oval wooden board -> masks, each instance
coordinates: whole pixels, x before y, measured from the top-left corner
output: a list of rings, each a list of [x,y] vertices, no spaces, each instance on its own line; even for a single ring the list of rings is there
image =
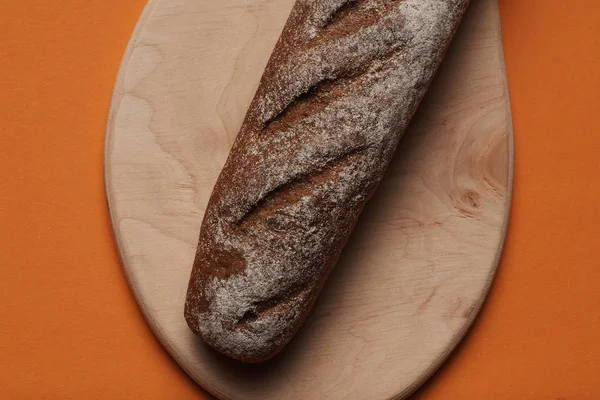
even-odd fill
[[[106,188],[116,240],[131,288],[155,335],[189,375],[215,396],[225,399],[385,399],[406,397],[434,372],[462,338],[480,308],[491,284],[502,247],[509,210],[512,174],[512,130],[501,43],[497,0],[474,0],[437,77],[400,146],[383,183],[365,211],[356,230],[303,329],[279,357],[260,365],[245,365],[220,356],[201,344],[188,329],[183,317],[184,296],[205,205],[260,78],[263,69],[294,0],[150,0],[133,35],[118,76],[107,129],[106,158]]]

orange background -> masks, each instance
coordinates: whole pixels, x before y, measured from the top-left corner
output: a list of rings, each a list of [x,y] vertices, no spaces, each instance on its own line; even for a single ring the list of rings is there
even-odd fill
[[[110,97],[120,60],[145,0],[0,0],[0,251],[0,399],[79,399],[83,398],[204,399],[208,397],[172,362],[145,324],[128,289],[114,245],[105,204],[102,173],[104,130]],[[514,117],[516,156],[514,203],[505,252],[491,295],[475,326],[453,357],[418,394],[416,399],[600,399],[600,121],[600,3],[596,0],[500,0],[505,52]]]

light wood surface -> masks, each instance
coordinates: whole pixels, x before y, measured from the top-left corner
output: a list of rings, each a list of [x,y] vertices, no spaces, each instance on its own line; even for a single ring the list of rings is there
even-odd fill
[[[379,190],[366,209],[342,257],[304,327],[279,357],[260,365],[246,365],[227,359],[204,347],[188,329],[183,318],[183,302],[204,208],[293,0],[222,1],[198,0],[150,0],[132,37],[117,80],[107,128],[105,176],[108,201],[116,239],[130,286],[154,333],[187,373],[211,393],[223,399],[377,399],[404,398],[422,384],[451,352],[473,321],[489,289],[501,252],[509,210],[512,175],[512,131],[496,0],[474,0],[461,28],[434,83],[403,140]]]

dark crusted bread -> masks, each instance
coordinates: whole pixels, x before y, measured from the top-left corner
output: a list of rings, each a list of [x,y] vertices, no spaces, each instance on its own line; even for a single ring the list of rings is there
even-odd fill
[[[288,343],[305,319],[354,227],[363,208],[379,183],[399,141],[435,73],[470,0],[297,0],[271,57],[229,156],[216,184],[205,213],[185,304],[185,317],[190,328],[208,344],[226,355],[247,362],[258,362],[272,357]]]

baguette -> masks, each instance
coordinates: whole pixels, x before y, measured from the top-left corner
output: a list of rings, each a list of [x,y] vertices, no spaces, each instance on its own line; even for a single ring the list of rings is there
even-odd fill
[[[348,239],[365,205],[381,180],[399,141],[427,89],[468,6],[469,0],[297,0],[273,52],[225,165],[216,183],[205,213],[186,298],[185,317],[189,326],[204,342],[228,356],[247,362],[260,362],[277,354],[291,339],[304,321]]]

